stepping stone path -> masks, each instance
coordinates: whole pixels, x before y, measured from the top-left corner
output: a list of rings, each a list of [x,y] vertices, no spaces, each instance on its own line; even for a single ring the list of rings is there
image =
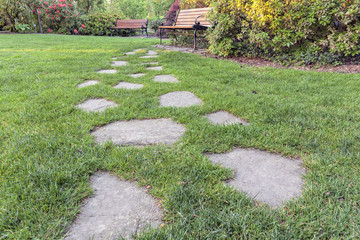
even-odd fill
[[[82,88],[95,85],[100,83],[99,81],[95,80],[88,80],[78,85],[78,88]]]
[[[161,66],[158,66],[154,67],[148,67],[145,69],[150,70],[159,71],[163,70],[163,67]]]
[[[112,62],[111,66],[123,66],[127,65],[127,62],[125,61],[115,61],[113,62]]]
[[[130,74],[129,76],[134,78],[138,78],[146,75],[143,73],[137,73],[135,74]]]
[[[121,82],[115,86],[113,87],[115,88],[130,89],[139,89],[143,88],[144,85],[142,84],[138,84],[126,82]]]
[[[235,178],[228,183],[237,189],[247,193],[257,200],[265,202],[274,207],[280,206],[284,202],[296,197],[300,196],[303,182],[302,175],[305,174],[305,170],[301,166],[300,161],[288,159],[276,154],[272,154],[264,151],[243,149],[238,148],[229,153],[209,155],[209,159],[216,164],[220,164],[225,167],[233,169],[235,173]]]
[[[173,92],[165,94],[161,96],[160,97],[160,106],[167,107],[188,107],[196,105],[202,105],[203,103],[201,99],[200,99],[192,93],[187,91],[176,91],[178,92]]]
[[[115,177],[107,173],[98,173],[90,178],[91,186],[94,190],[95,194],[86,200],[81,212],[71,227],[65,240],[81,240],[92,239],[96,240],[111,239],[118,239],[122,237],[129,240],[133,234],[138,234],[151,225],[151,227],[157,227],[161,224],[162,212],[157,202],[135,183],[124,181],[120,181]]]
[[[107,108],[116,107],[117,105],[115,102],[106,100],[107,99],[89,99],[84,102],[76,106],[79,108],[87,112],[101,112],[106,110]]]
[[[131,145],[140,146],[156,144],[164,144],[171,145],[181,138],[185,131],[185,127],[175,122],[170,119],[152,119],[148,120],[142,120],[120,121],[109,124],[102,127],[98,129],[91,133],[91,135],[95,136],[95,141],[100,144],[102,144],[109,140],[111,140],[114,144],[126,146]]]
[[[243,120],[232,114],[225,111],[220,111],[206,115],[206,117],[211,123],[219,125],[242,124],[245,125],[249,125],[249,123],[247,121]]]
[[[149,56],[145,56],[139,57],[143,59],[152,58],[156,58],[159,56],[155,55],[153,56],[149,55],[151,56],[147,55]]]
[[[120,181],[107,173],[99,173],[91,178],[91,185],[95,192],[94,196],[86,200],[80,215],[70,229],[69,233],[65,238],[66,240],[89,239],[116,239],[122,236],[129,239],[133,233],[137,234],[150,224],[156,227],[161,224],[162,214],[155,201],[134,183]],[[280,206],[284,202],[296,197],[300,196],[303,182],[302,176],[306,172],[301,166],[300,161],[288,159],[276,154],[272,154],[262,151],[237,148],[230,153],[209,155],[209,159],[214,163],[233,169],[235,173],[234,179],[228,183],[258,200],[265,202],[274,207]],[[186,128],[170,119],[147,119],[143,120],[120,121],[108,124],[95,130],[90,134],[94,136],[96,142],[100,144],[110,141],[117,145],[130,146],[141,146],[157,144],[163,144],[172,145],[182,137],[185,132]],[[203,104],[202,100],[189,91],[177,91],[160,96],[160,107],[186,107]],[[246,125],[249,123],[225,111],[220,111],[206,115],[206,118],[214,124],[226,125],[238,123]],[[103,111],[107,108],[117,106],[115,102],[104,99],[90,99],[76,106],[88,112],[95,111]],[[174,83],[179,82],[177,78],[171,75],[157,75],[152,81]],[[126,82],[121,82],[113,88],[136,89],[141,89],[144,85]],[[157,52],[149,50],[146,55],[139,58],[153,58],[158,57]],[[78,85],[79,88],[100,83],[94,80],[90,80]],[[113,66],[126,66],[126,61],[114,61]],[[97,73],[116,73],[115,69],[101,70]],[[129,76],[136,78],[144,76],[144,73],[129,74]],[[148,67],[147,70],[162,70],[161,66],[156,67]],[[138,49],[124,55],[132,55],[144,49]],[[141,64],[158,64],[158,62],[149,62]]]
[[[117,70],[111,69],[109,70],[101,70],[96,73],[105,74],[114,74],[118,71]]]
[[[179,82],[177,78],[171,75],[157,75],[159,76],[155,76],[153,79],[153,81],[158,82],[164,82],[175,83]]]
[[[149,62],[145,63],[141,63],[141,65],[155,65],[159,63],[157,62]]]

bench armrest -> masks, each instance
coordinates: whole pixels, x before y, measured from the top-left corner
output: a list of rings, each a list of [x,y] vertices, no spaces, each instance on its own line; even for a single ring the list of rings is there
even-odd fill
[[[203,15],[199,15],[199,16],[195,18],[195,23],[196,25],[200,25],[200,22],[198,22],[198,18],[203,17],[205,16]]]
[[[172,20],[169,18],[161,18],[163,19],[159,19],[162,20]],[[161,26],[165,25],[164,24],[164,23],[165,22],[161,23]]]

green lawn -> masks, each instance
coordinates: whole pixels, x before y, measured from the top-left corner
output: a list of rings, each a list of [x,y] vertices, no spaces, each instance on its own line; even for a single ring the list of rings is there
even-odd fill
[[[113,75],[100,75],[95,71],[110,68],[111,58],[137,48],[151,48],[158,40],[146,39],[45,35],[0,35],[0,239],[61,239],[78,212],[84,198],[91,195],[88,179],[96,170],[107,170],[124,179],[135,180],[141,186],[151,186],[150,194],[159,199],[166,214],[164,227],[145,233],[140,239],[360,239],[360,76],[356,74],[325,73],[267,68],[244,67],[229,61],[210,59],[190,54],[162,51],[158,60],[165,69],[160,73],[176,75],[181,82],[177,84],[156,83],[151,80],[158,72],[148,71],[139,63],[149,61],[138,56],[125,56],[119,59],[129,61],[129,66]],[[307,171],[302,197],[278,209],[270,209],[225,185],[223,181],[232,177],[231,170],[212,165],[205,154],[229,151],[235,147],[254,148],[280,153],[284,156],[301,158]],[[172,147],[156,146],[141,148],[116,146],[110,143],[98,146],[89,132],[95,127],[119,120],[142,119],[148,118],[170,118],[186,126],[187,130],[183,138]],[[158,96],[173,91],[192,91],[206,103],[202,106],[178,109],[158,107]],[[217,110],[226,110],[250,122],[249,126],[213,126],[202,116]],[[117,102],[119,106],[102,113],[86,113],[74,107],[89,98],[103,97]],[[142,90],[132,91],[111,88],[122,80],[146,84]],[[75,87],[86,79],[97,79],[101,81],[99,85],[81,89]],[[132,79],[126,75],[144,71],[148,74],[144,78]]]

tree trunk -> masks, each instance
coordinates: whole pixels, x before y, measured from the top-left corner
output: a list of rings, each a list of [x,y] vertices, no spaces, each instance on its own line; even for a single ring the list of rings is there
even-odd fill
[[[38,10],[39,11],[37,8],[37,16],[39,28],[41,34],[43,34],[43,30],[40,17]]]
[[[90,0],[87,0],[86,14],[87,13],[88,15],[90,8]]]

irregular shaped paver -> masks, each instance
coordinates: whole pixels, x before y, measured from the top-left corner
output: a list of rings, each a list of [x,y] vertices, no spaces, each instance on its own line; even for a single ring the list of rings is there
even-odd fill
[[[89,99],[84,102],[76,106],[79,108],[85,111],[90,112],[99,112],[104,111],[108,108],[112,107],[116,107],[117,105],[115,102],[106,100],[107,99]]]
[[[149,120],[143,120],[121,121],[115,122],[104,126],[98,129],[91,133],[95,137],[95,141],[100,144],[104,143],[110,139],[114,144],[119,145],[134,145],[139,146],[157,144],[164,144],[171,145],[177,141],[183,135],[185,131],[185,127],[175,122],[170,119],[153,119]]]
[[[120,181],[115,177],[107,173],[98,173],[90,178],[91,186],[95,191],[94,195],[87,199],[84,204],[79,215],[71,227],[67,235],[64,240],[84,240],[91,239],[95,240],[112,239],[118,239],[123,236],[126,239],[130,239],[132,234],[137,234],[149,227],[157,227],[161,224],[162,212],[157,202],[135,183],[124,181]]]
[[[167,107],[186,107],[203,104],[202,100],[200,99],[192,93],[187,91],[176,91],[178,92],[173,92],[165,94],[161,96],[160,97],[160,106]]]
[[[234,179],[228,183],[237,189],[247,193],[257,200],[265,202],[274,207],[281,205],[283,202],[291,199],[300,196],[303,182],[302,177],[305,172],[301,165],[300,161],[282,157],[277,154],[273,154],[263,151],[247,149],[236,149],[229,153],[209,155],[211,162],[223,165],[225,167],[233,169],[235,173]]]
[[[129,52],[125,53],[125,55],[133,55],[137,53],[135,52]]]
[[[149,50],[147,53],[147,55],[152,56],[157,55],[157,52],[155,51]]]
[[[82,88],[95,85],[100,83],[98,82],[100,81],[94,80],[88,80],[78,85],[78,88]]]
[[[128,76],[134,77],[132,78],[136,78],[141,77],[146,75],[143,73],[137,73],[135,74],[131,74]]]
[[[157,58],[158,56],[159,55],[155,55],[151,56],[145,56],[139,57],[144,59],[149,58]]]
[[[159,75],[157,76],[156,76],[152,79],[156,82],[165,82],[174,83],[179,82],[177,78],[171,75]]]
[[[159,63],[157,62],[147,62],[145,63],[141,63],[141,65],[155,65]]]
[[[109,70],[101,70],[96,73],[105,74],[114,74],[118,71],[117,70],[111,69]]]
[[[116,61],[112,62],[111,66],[123,66],[127,65],[127,61]]]
[[[130,89],[139,89],[143,88],[144,85],[142,84],[138,84],[126,82],[121,82],[115,86],[113,87],[115,88]]]
[[[224,111],[219,111],[217,112],[206,115],[206,117],[211,123],[219,125],[242,124],[244,125],[248,125],[250,124],[246,121],[228,112]]]
[[[163,67],[161,66],[158,66],[154,67],[147,67],[146,69],[148,70],[159,71],[163,70]]]

